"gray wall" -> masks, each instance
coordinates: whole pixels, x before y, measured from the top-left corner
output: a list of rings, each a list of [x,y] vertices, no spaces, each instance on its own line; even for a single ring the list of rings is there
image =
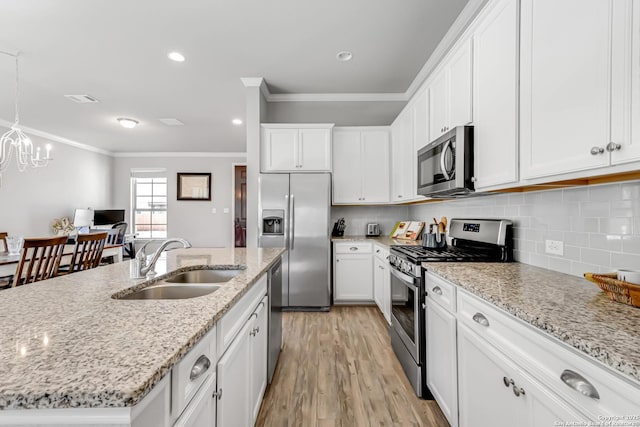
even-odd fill
[[[333,123],[337,126],[367,126],[390,125],[405,106],[406,101],[346,102],[330,102],[270,102],[266,117],[266,123]]]
[[[64,144],[46,140],[38,137],[30,136],[35,145],[41,145],[44,152],[44,145],[48,143],[52,144],[52,160],[47,167],[19,172],[13,156],[10,165],[2,174],[2,184],[0,188],[0,231],[6,231],[11,235],[22,235],[26,237],[40,237],[52,235],[51,224],[54,218],[66,216],[72,220],[75,208],[107,208],[111,206],[111,170],[113,159],[109,156],[77,148]],[[8,129],[0,127],[0,135]]]
[[[233,221],[232,213],[233,203],[232,176],[234,163],[246,163],[245,157],[232,158],[222,157],[115,157],[114,162],[114,207],[127,209],[127,216],[130,212],[130,173],[132,168],[163,168],[167,169],[168,193],[168,237],[183,237],[197,247],[233,247],[232,239]],[[212,172],[212,201],[177,201],[177,172]],[[229,213],[223,213],[224,208],[229,208]],[[217,214],[212,214],[212,208],[216,208]]]
[[[516,257],[521,262],[579,276],[586,272],[611,272],[618,268],[640,269],[640,181],[547,191],[495,195],[444,202],[409,206],[410,217],[427,221],[433,217],[495,217],[512,219],[515,224],[514,230]],[[545,253],[545,239],[564,241],[564,256],[553,256]]]

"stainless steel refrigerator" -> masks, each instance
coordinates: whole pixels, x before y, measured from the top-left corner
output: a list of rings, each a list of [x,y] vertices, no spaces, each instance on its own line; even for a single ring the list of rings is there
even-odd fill
[[[291,310],[300,309],[329,310],[330,304],[330,216],[331,184],[330,173],[299,173],[297,174],[261,174],[259,178],[259,218],[258,243],[259,247],[284,247],[289,250],[283,259],[282,273],[283,291],[283,308]]]

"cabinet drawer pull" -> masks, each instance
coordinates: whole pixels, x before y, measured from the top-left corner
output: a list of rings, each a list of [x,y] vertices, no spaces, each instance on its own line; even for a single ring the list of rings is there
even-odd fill
[[[353,251],[357,251],[358,249],[358,247],[350,247],[350,250]]]
[[[435,294],[439,295],[443,295],[442,290],[439,286],[436,286],[432,288],[432,290]]]
[[[506,387],[510,387],[508,386],[514,385],[514,381],[512,379],[508,379],[505,375],[503,378],[503,382],[505,386]]]
[[[202,354],[196,361],[191,370],[190,375],[190,380],[193,381],[198,378],[208,370],[211,364],[211,363],[208,357]]]
[[[477,313],[473,315],[472,319],[477,323],[483,326],[488,327],[490,324],[487,318],[481,313],[477,312]]]
[[[521,395],[525,396],[525,392],[524,389],[518,387],[514,384],[512,389],[515,396],[518,397]]]
[[[599,393],[595,387],[586,379],[581,375],[571,370],[564,370],[560,377],[563,382],[570,387],[584,395],[593,399],[598,400],[600,399]]]

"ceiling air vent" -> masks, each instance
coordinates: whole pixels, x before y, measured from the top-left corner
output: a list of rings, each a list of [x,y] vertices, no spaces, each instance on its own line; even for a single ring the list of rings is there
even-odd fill
[[[71,100],[77,103],[95,103],[99,102],[97,99],[89,95],[83,94],[79,94],[81,95],[64,95],[66,98]]]
[[[185,124],[184,123],[174,118],[162,118],[157,120],[168,126],[182,126]]]

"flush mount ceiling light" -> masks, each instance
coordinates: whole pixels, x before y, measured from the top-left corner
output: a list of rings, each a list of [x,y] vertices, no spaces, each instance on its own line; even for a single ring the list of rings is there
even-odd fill
[[[337,60],[339,61],[346,62],[351,60],[353,56],[353,55],[351,52],[347,51],[340,51],[336,56]]]
[[[139,121],[129,118],[118,118],[117,120],[122,127],[127,128],[129,129],[134,128],[139,124]]]
[[[241,119],[235,118],[237,119],[233,119],[232,122],[235,125],[241,125],[243,123]]]
[[[185,60],[185,56],[178,52],[171,52],[168,54],[168,58],[176,62],[184,62]]]
[[[0,51],[1,53],[15,58],[15,96],[14,100],[15,116],[14,122],[10,129],[0,137],[0,184],[1,186],[2,171],[8,167],[14,150],[18,169],[21,173],[28,168],[37,168],[46,166],[50,158],[51,145],[46,145],[46,155],[42,158],[40,146],[35,148],[30,138],[19,128],[19,70],[18,66],[20,53],[14,54],[6,52]]]

